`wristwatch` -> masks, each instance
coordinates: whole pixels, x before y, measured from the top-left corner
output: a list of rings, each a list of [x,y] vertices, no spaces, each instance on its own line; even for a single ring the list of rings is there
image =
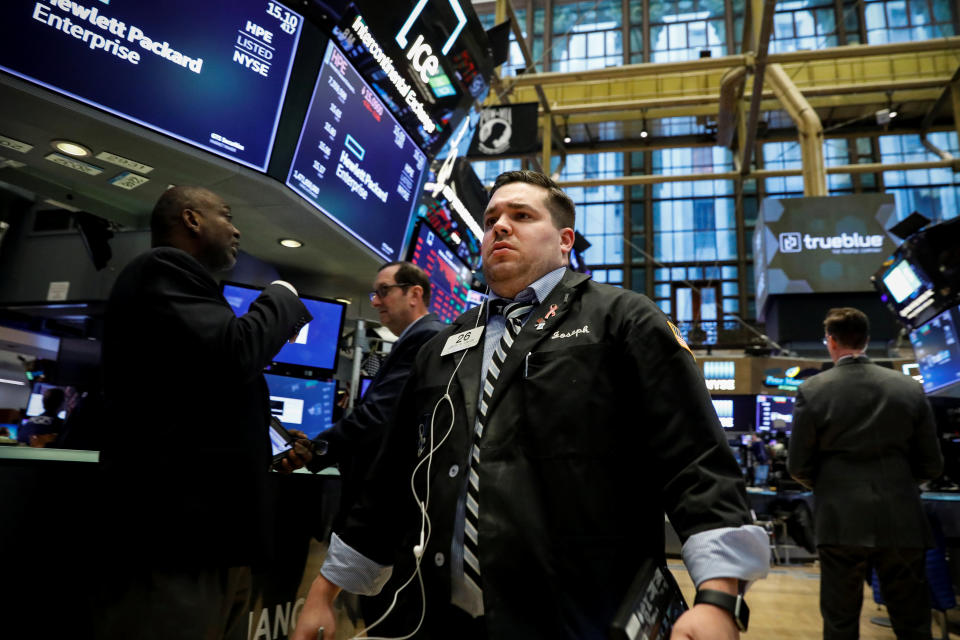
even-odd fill
[[[730,613],[738,629],[743,632],[747,631],[749,619],[749,609],[744,599],[742,594],[732,595],[722,591],[707,589],[698,590],[694,601],[694,605],[704,603],[714,605]]]

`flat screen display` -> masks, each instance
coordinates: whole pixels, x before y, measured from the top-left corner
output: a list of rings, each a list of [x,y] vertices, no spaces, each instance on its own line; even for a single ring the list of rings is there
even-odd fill
[[[325,372],[332,372],[336,368],[339,338],[341,333],[345,312],[345,304],[336,301],[300,295],[300,298],[314,319],[302,328],[295,342],[285,344],[267,370],[286,375],[301,375],[307,377],[321,376]],[[234,283],[223,283],[222,290],[224,297],[238,317],[247,313],[251,304],[260,294],[260,288]]]
[[[916,329],[910,332],[910,338],[922,376],[924,392],[930,393],[960,382],[960,347],[957,340],[957,331],[960,326],[960,310],[953,308],[942,313]]]
[[[328,45],[286,182],[294,191],[385,260],[398,260],[412,212],[416,204],[427,158],[374,92],[351,65],[338,47],[332,41]]]
[[[288,429],[299,429],[312,438],[331,427],[336,390],[336,382],[332,380],[303,379],[269,374],[264,374],[269,389],[271,413]]]
[[[360,397],[362,398],[372,383],[373,377],[365,376],[361,376],[360,381]]]
[[[488,294],[484,293],[474,290],[470,290],[467,295],[467,309],[469,309],[482,305],[484,301],[488,299]]]
[[[726,429],[734,429],[734,404],[732,399],[718,399],[714,398],[711,401],[718,416],[721,426]]]
[[[753,431],[755,422],[755,399],[754,395],[720,394],[712,394],[711,400],[717,413],[721,426],[725,429],[736,431]]]
[[[782,429],[789,434],[792,430],[793,413],[795,397],[788,396],[756,395],[756,432],[775,432]]]
[[[470,288],[472,277],[472,271],[439,237],[425,222],[421,222],[411,248],[410,261],[425,271],[429,278],[431,286],[430,312],[437,314],[442,321],[449,323],[469,308]]]
[[[883,278],[884,284],[896,302],[901,303],[910,296],[918,292],[922,285],[921,281],[914,270],[906,260],[899,260],[887,273]]]
[[[272,0],[233,0],[229,2],[198,2],[194,0],[167,0],[161,4],[136,0],[50,0],[46,1],[5,3],[0,28],[0,70],[247,166],[266,170],[304,18]]]

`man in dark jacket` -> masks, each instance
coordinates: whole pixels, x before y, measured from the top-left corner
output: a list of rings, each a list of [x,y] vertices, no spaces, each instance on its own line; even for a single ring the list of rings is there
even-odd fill
[[[179,186],[168,189],[158,200],[151,218],[152,250],[134,259],[118,277],[107,304],[103,353],[108,420],[101,455],[113,566],[97,618],[100,638],[246,638],[251,566],[264,560],[272,544],[269,528],[273,521],[267,475],[272,457],[268,432],[269,394],[261,372],[283,345],[313,318],[288,283],[269,284],[243,317],[236,318],[211,273],[234,266],[241,234],[234,226],[229,205],[207,189]],[[304,462],[291,453],[293,465]]]
[[[498,177],[484,216],[483,263],[492,301],[464,314],[421,349],[398,409],[398,418],[368,479],[365,494],[333,538],[326,563],[311,589],[293,638],[314,639],[318,625],[330,633],[334,623],[329,603],[341,587],[360,593],[374,592],[384,583],[399,552],[398,575],[413,582],[395,613],[423,638],[487,638],[574,639],[604,637],[643,560],[663,562],[665,510],[684,542],[684,560],[704,598],[736,602],[740,583],[765,576],[769,553],[766,534],[751,523],[743,482],[690,350],[657,307],[644,296],[593,282],[565,268],[574,237],[574,204],[549,178],[530,172],[511,172]],[[718,605],[701,603],[679,618],[672,638],[731,639],[739,636],[733,616]],[[418,566],[426,596],[423,604],[409,564]],[[489,310],[509,299],[505,314]]]
[[[897,639],[926,640],[930,638],[930,608],[925,580],[925,547],[932,546],[932,538],[922,507],[917,484],[940,474],[943,463],[931,410],[920,385],[907,376],[873,364],[863,353],[870,336],[867,316],[854,308],[830,309],[824,322],[825,344],[836,366],[807,380],[797,393],[787,467],[794,478],[815,492],[815,526],[821,569],[820,607],[824,620],[824,640],[857,639],[866,571],[872,566],[876,569]]]
[[[421,347],[446,325],[434,314],[428,313],[431,293],[429,278],[420,268],[410,262],[390,262],[379,269],[370,294],[371,305],[377,310],[381,323],[398,337],[385,361],[380,367],[366,392],[350,414],[316,437],[316,441],[326,443],[317,450],[326,450],[325,454],[314,457],[308,468],[315,472],[334,464],[339,466],[342,480],[341,515],[335,525],[342,523],[342,512],[349,507],[357,496],[363,478],[371,465],[386,432],[393,423],[395,410],[402,388],[411,372],[416,355]]]
[[[363,397],[349,414],[315,439],[326,444],[316,448],[327,453],[314,457],[308,468],[315,472],[333,464],[338,464],[341,477],[341,497],[339,510],[333,527],[338,530],[343,524],[349,509],[360,494],[364,478],[371,467],[384,438],[395,421],[395,412],[403,387],[411,373],[416,355],[424,344],[446,326],[436,315],[428,312],[431,296],[430,280],[423,270],[410,262],[390,262],[379,269],[370,294],[371,305],[378,311],[380,322],[398,337]],[[388,593],[377,597],[360,599],[360,604],[364,617],[368,622],[377,618],[389,605]]]

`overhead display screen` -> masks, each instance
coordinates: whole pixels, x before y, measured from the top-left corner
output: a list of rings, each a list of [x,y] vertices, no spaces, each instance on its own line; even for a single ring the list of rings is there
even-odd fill
[[[258,170],[266,170],[303,20],[298,14],[271,0],[232,0],[228,2],[198,2],[194,0],[167,0],[160,5],[136,0],[41,0],[6,4],[0,26],[0,70]]]
[[[960,343],[958,343],[958,328],[960,328],[960,309],[954,308],[940,314],[909,334],[922,375],[924,392],[929,393],[960,383]]]
[[[753,236],[757,312],[759,321],[765,317],[768,295],[871,291],[873,287],[870,279],[879,264],[897,248],[898,238],[886,230],[897,220],[893,194],[856,194],[830,197],[766,198],[762,203]],[[899,273],[901,289],[910,287],[909,273]]]
[[[331,42],[327,48],[287,180],[288,186],[385,260],[396,260],[400,253],[426,165],[427,158],[377,96],[350,64],[342,52]]]
[[[429,311],[438,315],[441,320],[449,323],[469,308],[468,304],[471,292],[470,287],[472,272],[435,233],[427,224],[421,222],[416,238],[412,246],[410,261],[425,271],[429,278],[431,286],[431,296]]]
[[[274,362],[267,369],[273,372],[289,375],[311,376],[324,371],[333,371],[336,367],[339,340],[345,313],[345,304],[335,301],[301,295],[300,298],[314,319],[302,327],[295,341],[285,344],[274,358]],[[261,294],[259,288],[232,283],[223,283],[222,290],[225,299],[238,317],[247,313],[251,304]]]

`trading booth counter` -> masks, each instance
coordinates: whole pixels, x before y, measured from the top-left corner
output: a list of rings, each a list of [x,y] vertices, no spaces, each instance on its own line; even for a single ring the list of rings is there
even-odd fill
[[[91,576],[100,565],[95,543],[103,533],[98,517],[98,452],[9,446],[0,448],[0,547],[3,551],[3,567],[0,582],[0,602],[4,602],[4,626],[21,632],[10,637],[89,637],[89,609],[84,595],[90,592]],[[340,478],[335,469],[314,474],[302,469],[290,475],[271,473],[269,478],[277,496],[276,558],[267,571],[255,574],[255,592],[260,593],[249,614],[250,637],[280,638],[293,631],[293,624],[302,607],[308,588],[320,565],[326,547],[312,540],[326,540],[339,502]]]

